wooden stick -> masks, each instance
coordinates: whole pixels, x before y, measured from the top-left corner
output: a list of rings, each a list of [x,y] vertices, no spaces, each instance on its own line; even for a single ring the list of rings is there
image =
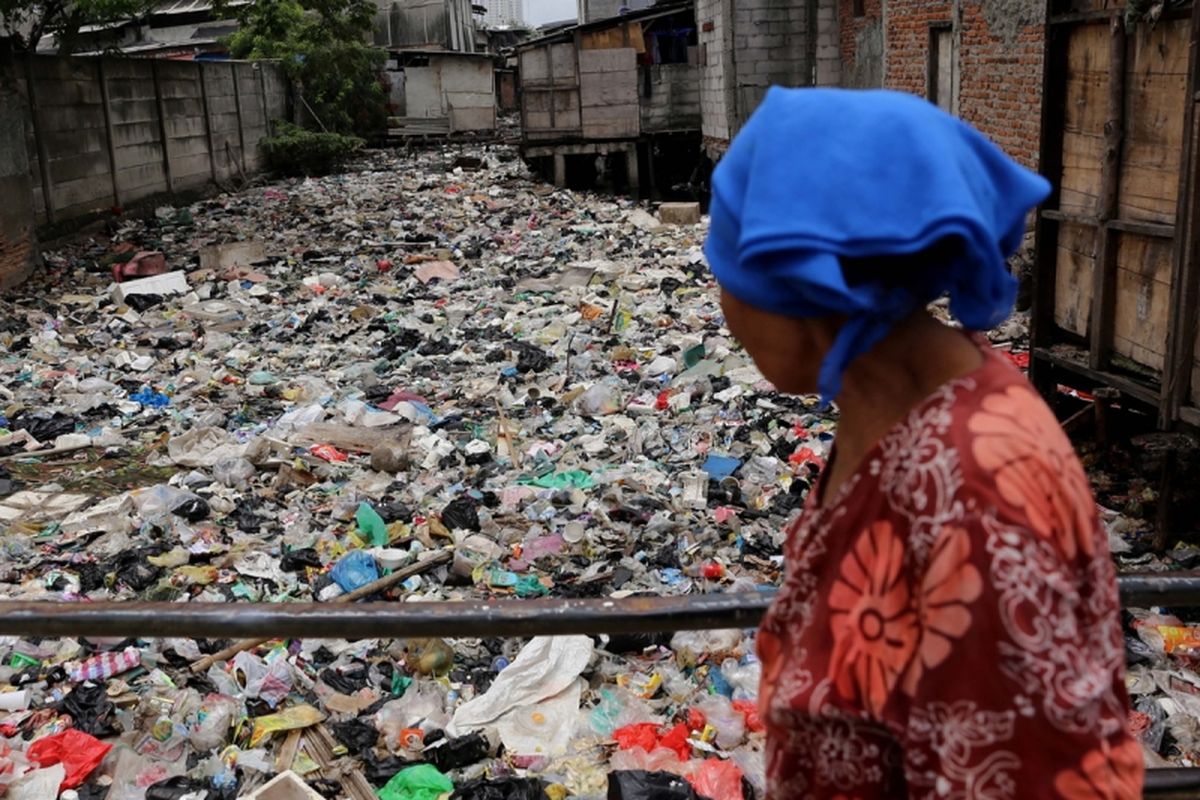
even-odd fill
[[[421,574],[435,567],[452,561],[454,555],[448,550],[443,550],[430,557],[418,561],[357,589],[332,599],[330,603],[349,603],[375,594],[416,575]],[[252,639],[241,641],[219,652],[202,658],[190,665],[193,673],[203,672],[217,662],[229,659],[241,652],[252,649],[270,641],[270,639]]]
[[[509,453],[514,465],[519,469],[522,467],[520,455],[508,426],[508,421],[498,400],[494,398],[495,406],[498,414],[499,426],[499,433],[506,443]]]

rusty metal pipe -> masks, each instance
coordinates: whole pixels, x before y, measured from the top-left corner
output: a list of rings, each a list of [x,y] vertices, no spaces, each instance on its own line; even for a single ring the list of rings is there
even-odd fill
[[[59,637],[82,636],[104,637],[305,638],[516,637],[571,634],[640,633],[721,628],[748,628],[758,625],[774,592],[609,599],[560,599],[398,603],[382,602],[352,604],[312,603],[253,604],[249,603],[36,602],[0,601],[0,635]],[[1122,600],[1127,607],[1200,605],[1200,573],[1139,573],[1119,577]]]

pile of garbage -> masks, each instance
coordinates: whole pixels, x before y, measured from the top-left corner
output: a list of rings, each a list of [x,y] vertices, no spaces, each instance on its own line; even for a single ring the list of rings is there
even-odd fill
[[[266,185],[136,220],[123,220],[46,254],[45,272],[0,304],[0,595],[7,599],[256,602],[630,596],[752,591],[778,583],[783,524],[800,505],[828,452],[834,419],[814,401],[776,395],[723,328],[718,299],[702,258],[703,224],[666,224],[631,201],[560,191],[537,184],[507,148],[481,147],[405,156],[377,153],[346,175]],[[754,710],[758,668],[751,641],[736,630],[675,636],[545,640],[275,641],[248,648],[227,640],[4,640],[0,723],[8,740],[0,776],[12,798],[54,797],[48,786],[113,800],[198,797],[439,797],[749,797],[762,788],[761,725]]]
[[[407,155],[373,153],[347,175],[263,185],[138,220],[121,220],[47,254],[44,272],[0,305],[0,598],[61,601],[322,602],[613,597],[755,591],[779,583],[783,531],[827,459],[835,417],[810,399],[779,396],[729,336],[701,252],[704,224],[665,224],[637,203],[539,186],[508,148],[484,146]],[[0,640],[0,788],[5,798],[107,798],[115,800],[537,798],[753,798],[765,789],[752,631],[707,631],[658,636],[388,640]],[[1171,687],[1179,668],[1154,660],[1191,652],[1145,642],[1169,621],[1146,616],[1130,627],[1130,641],[1146,645],[1146,669],[1134,671],[1147,748],[1179,764],[1195,756],[1183,727],[1200,717]],[[1021,361],[1021,322],[992,334]]]

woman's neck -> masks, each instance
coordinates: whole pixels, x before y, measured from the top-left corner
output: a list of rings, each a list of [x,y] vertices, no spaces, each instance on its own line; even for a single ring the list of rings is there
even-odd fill
[[[852,362],[843,377],[843,388],[837,399],[840,413],[836,437],[837,456],[824,483],[825,498],[831,497],[840,485],[854,473],[870,449],[911,411],[947,381],[966,375],[981,366],[983,357],[974,343],[965,334],[938,321],[922,310],[897,325],[890,334],[870,351]]]

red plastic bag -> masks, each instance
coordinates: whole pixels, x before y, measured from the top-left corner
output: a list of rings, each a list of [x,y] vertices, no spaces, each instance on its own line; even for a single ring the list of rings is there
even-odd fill
[[[659,727],[658,723],[639,723],[626,726],[614,731],[613,736],[622,750],[629,750],[639,747],[649,752],[655,749],[658,745],[658,739],[657,732]]]
[[[659,746],[673,750],[684,762],[691,757],[691,745],[689,739],[689,731],[686,723],[679,723],[660,739]]]
[[[77,729],[68,729],[60,733],[47,736],[37,740],[26,751],[27,758],[44,768],[61,763],[67,772],[59,790],[79,787],[100,764],[113,746]]]
[[[691,746],[689,740],[689,730],[687,724],[679,723],[665,734],[660,736],[658,723],[638,723],[615,730],[613,736],[622,750],[631,750],[635,748],[641,748],[649,753],[660,747],[672,750],[683,761],[689,760],[691,753]]]
[[[765,730],[765,726],[761,720],[757,703],[749,700],[733,700],[732,707],[744,716],[747,730],[754,732],[760,732]]]
[[[742,784],[743,772],[735,762],[716,759],[707,759],[699,764],[688,778],[695,791],[704,797],[722,800],[743,800]]]

